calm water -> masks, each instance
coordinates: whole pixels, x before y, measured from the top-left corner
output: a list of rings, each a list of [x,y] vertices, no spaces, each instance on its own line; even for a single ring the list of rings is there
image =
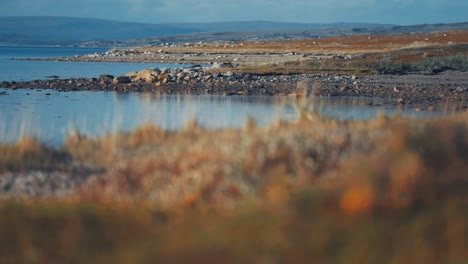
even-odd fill
[[[101,74],[121,75],[131,71],[139,71],[147,68],[162,67],[172,68],[175,67],[183,67],[183,65],[173,64],[137,63],[104,63],[82,62],[67,62],[43,61],[10,60],[12,58],[46,58],[61,57],[88,54],[105,51],[108,49],[98,48],[65,48],[37,47],[4,47],[0,46],[0,81],[24,81],[40,79],[47,79],[47,76],[56,75],[61,78],[84,77],[97,77]]]
[[[249,117],[254,119],[259,126],[264,126],[278,119],[293,120],[297,118],[296,105],[292,99],[283,97],[247,96],[225,96],[207,95],[201,96],[177,95],[122,94],[110,92],[61,92],[46,90],[10,90],[0,87],[0,142],[12,142],[24,135],[34,136],[47,143],[60,146],[66,136],[73,130],[95,137],[100,136],[107,132],[120,131],[127,131],[149,122],[165,129],[174,130],[182,128],[190,120],[197,119],[202,126],[209,128],[243,127]],[[16,61],[9,58],[29,58],[70,56],[104,51],[104,49],[2,47],[0,47],[0,81],[43,79],[50,75],[57,75],[62,78],[77,77],[95,77],[102,73],[119,74],[151,67],[181,67],[177,65],[114,63],[88,63],[29,61]],[[372,119],[381,111],[387,114],[400,114],[421,117],[437,116],[448,113],[410,110],[402,111],[392,107],[359,106],[362,101],[372,102],[372,99],[356,98],[317,98],[313,100],[314,109],[326,117],[345,119]]]
[[[255,119],[259,126],[264,126],[280,118],[287,120],[295,120],[297,116],[296,106],[293,99],[275,96],[250,96],[186,95],[163,95],[131,93],[127,94],[108,92],[89,92],[85,91],[71,92],[61,92],[45,90],[30,90],[22,89],[16,90],[0,89],[0,93],[7,92],[0,96],[0,141],[7,142],[15,141],[20,135],[31,135],[54,145],[59,145],[68,134],[74,129],[91,136],[99,136],[111,131],[127,131],[149,122],[166,129],[173,130],[180,129],[192,119],[197,119],[201,126],[209,128],[242,127],[249,117]],[[445,113],[436,111],[430,112],[416,112],[412,110],[403,111],[390,107],[385,108],[359,105],[361,101],[372,99],[354,98],[316,98],[313,102],[315,109],[327,117],[343,119],[365,119],[374,118],[379,112],[384,111],[388,114],[402,114],[420,117],[437,116]]]

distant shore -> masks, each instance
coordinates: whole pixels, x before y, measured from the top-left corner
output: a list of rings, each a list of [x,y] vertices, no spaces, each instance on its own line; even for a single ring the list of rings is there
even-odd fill
[[[465,31],[456,31],[438,32],[430,34],[370,35],[343,36],[319,39],[277,41],[213,42],[203,42],[179,44],[171,43],[131,49],[117,49],[72,57],[21,59],[22,60],[37,60],[83,62],[168,63],[192,64],[192,67],[177,69],[149,69],[138,72],[131,72],[123,76],[114,76],[103,74],[98,78],[61,79],[57,76],[53,79],[22,82],[0,82],[0,87],[13,89],[17,88],[52,89],[62,91],[87,90],[97,90],[123,92],[148,92],[170,94],[272,95],[297,97],[320,96],[372,97],[376,99],[372,105],[390,104],[418,110],[434,109],[463,110],[468,108],[468,70],[465,65],[468,60],[468,39]]]
[[[51,89],[61,91],[86,91],[147,92],[169,94],[218,94],[230,96],[237,95],[274,95],[295,97],[316,96],[374,97],[375,101],[373,105],[391,104],[422,110],[430,109],[463,110],[468,108],[468,72],[449,71],[435,75],[414,74],[404,75],[367,75],[362,77],[333,74],[259,75],[236,73],[226,71],[222,73],[209,71],[201,67],[185,69],[163,69],[162,74],[159,69],[130,73],[125,76],[102,75],[98,78],[85,78],[38,80],[22,82],[0,82],[0,87],[4,88],[15,89],[27,88],[32,89]]]

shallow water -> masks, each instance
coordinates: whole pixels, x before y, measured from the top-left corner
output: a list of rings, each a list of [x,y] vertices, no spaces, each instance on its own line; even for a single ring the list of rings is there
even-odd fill
[[[12,142],[25,135],[37,137],[42,141],[54,145],[60,145],[66,136],[74,130],[92,136],[100,136],[107,132],[131,130],[145,123],[152,123],[162,128],[172,130],[180,129],[192,119],[197,119],[202,126],[209,128],[243,127],[249,117],[254,119],[259,126],[265,126],[280,118],[286,120],[294,120],[298,117],[296,100],[290,98],[274,96],[255,96],[181,95],[127,94],[108,92],[91,92],[87,91],[63,92],[44,90],[28,90],[24,89],[10,90],[0,88],[0,142]],[[9,60],[11,58],[37,58],[69,56],[101,52],[106,49],[25,47],[0,47],[0,81],[15,81],[41,79],[51,75],[57,75],[61,78],[82,77],[95,77],[104,73],[117,75],[132,71],[155,67],[180,67],[180,65],[166,64],[102,63]],[[378,113],[384,111],[387,115],[400,114],[418,117],[427,117],[448,114],[443,112],[429,111],[400,110],[391,106],[380,107],[361,105],[375,100],[371,98],[315,98],[311,103],[314,109],[325,117],[344,119],[373,119]]]
[[[75,62],[53,61],[14,60],[11,58],[47,58],[62,57],[95,53],[104,51],[107,49],[97,48],[71,48],[31,47],[4,47],[0,46],[0,81],[28,81],[32,80],[45,79],[49,76],[55,75],[61,78],[66,78],[83,77],[88,78],[97,77],[101,74],[121,75],[131,71],[138,71],[149,68],[161,67],[174,68],[187,67],[191,65],[168,64],[148,63],[137,63]]]
[[[275,96],[231,96],[209,95],[161,95],[137,93],[93,92],[86,91],[62,92],[47,90],[34,90],[24,89],[12,90],[0,88],[0,120],[0,141],[7,142],[13,142],[23,135],[34,136],[45,142],[58,146],[70,132],[74,130],[92,136],[99,136],[112,131],[128,131],[149,122],[165,129],[174,130],[181,128],[193,119],[197,119],[200,125],[208,128],[243,127],[249,117],[254,119],[259,126],[265,126],[280,118],[286,120],[294,120],[298,118],[296,101],[290,98]],[[374,118],[378,113],[384,111],[387,115],[400,114],[418,117],[427,117],[443,115],[448,113],[435,111],[425,111],[417,112],[412,109],[402,110],[392,107],[361,106],[362,102],[371,102],[375,100],[367,98],[314,98],[311,102],[314,109],[326,117],[342,119],[367,119]]]

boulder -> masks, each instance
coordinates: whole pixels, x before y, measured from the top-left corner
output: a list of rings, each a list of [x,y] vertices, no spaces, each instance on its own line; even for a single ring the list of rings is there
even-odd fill
[[[167,79],[170,77],[168,74],[161,74],[159,75],[158,76],[159,81],[160,80]]]
[[[114,76],[112,75],[106,74],[102,74],[98,77],[100,77],[100,79],[114,79]]]
[[[127,76],[118,76],[113,79],[113,84],[124,84],[131,83],[131,79]]]
[[[154,83],[157,79],[157,77],[153,76],[151,76],[145,79],[146,84],[147,83]]]
[[[134,71],[133,72],[129,72],[124,75],[131,78],[136,78],[136,77],[138,74],[138,72]]]
[[[140,71],[136,76],[136,80],[142,80],[149,83],[153,82],[157,77],[159,74],[158,72],[153,69],[147,69]]]

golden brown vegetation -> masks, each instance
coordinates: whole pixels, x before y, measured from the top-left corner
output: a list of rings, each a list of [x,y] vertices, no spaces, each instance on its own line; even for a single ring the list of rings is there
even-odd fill
[[[358,74],[379,73],[386,70],[391,71],[395,69],[405,71],[412,70],[416,71],[427,70],[432,70],[431,66],[436,67],[453,66],[445,62],[430,64],[434,59],[443,58],[457,57],[464,61],[464,67],[455,67],[456,70],[467,70],[468,42],[468,35],[466,30],[451,31],[430,33],[411,33],[396,35],[355,35],[313,39],[290,40],[249,41],[230,43],[216,43],[194,44],[177,47],[164,47],[164,52],[180,54],[190,53],[226,55],[236,54],[241,57],[247,57],[233,64],[240,64],[233,69],[219,69],[215,71],[230,71],[259,74],[289,74],[312,73],[329,73]],[[195,63],[207,63],[211,61],[210,56],[192,57]],[[273,55],[283,54],[296,53],[308,55],[303,57],[297,56],[283,56],[275,62]],[[162,47],[143,47],[141,51],[156,51]]]
[[[0,173],[6,170],[27,170],[32,168],[37,169],[63,168],[64,164],[69,158],[67,153],[56,151],[41,144],[33,138],[29,137],[24,137],[19,140],[13,145],[4,145],[0,144]]]
[[[466,30],[457,30],[453,31],[428,33],[411,33],[395,35],[361,35],[341,36],[325,38],[293,40],[276,40],[254,41],[247,41],[232,43],[207,43],[203,45],[194,44],[187,46],[171,48],[165,48],[165,51],[210,52],[223,52],[228,53],[232,52],[245,53],[276,53],[299,52],[303,53],[342,54],[379,53],[414,48],[442,46],[468,44],[468,35]],[[157,51],[160,47],[146,47],[140,49],[147,51]]]
[[[263,64],[242,66],[234,69],[224,69],[237,72],[260,74],[300,74],[313,73],[354,74],[358,75],[367,74],[376,74],[387,71],[392,72],[392,71],[401,70],[397,73],[405,73],[409,71],[430,71],[437,67],[446,67],[448,69],[468,71],[468,45],[459,46],[455,45],[442,48],[438,47],[417,48],[413,48],[406,50],[400,50],[376,53],[369,53],[347,59],[324,59],[318,60],[314,58],[275,64]]]
[[[299,121],[294,123],[278,123],[266,128],[257,128],[251,121],[245,129],[205,130],[193,123],[180,132],[168,132],[149,125],[130,133],[118,133],[97,140],[72,135],[61,150],[82,162],[106,168],[105,174],[98,175],[67,199],[12,202],[7,200],[0,203],[0,262],[49,263],[76,262],[145,262],[184,263],[214,262],[243,263],[463,263],[468,257],[466,250],[468,243],[468,114],[462,113],[449,117],[425,120],[383,116],[371,121],[348,122],[323,119],[313,113],[304,111]]]

